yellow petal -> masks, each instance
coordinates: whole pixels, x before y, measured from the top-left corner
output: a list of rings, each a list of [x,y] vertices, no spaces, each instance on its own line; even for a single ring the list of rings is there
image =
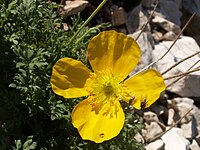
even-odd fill
[[[88,78],[89,80],[90,71],[86,66],[79,61],[69,58],[61,58],[63,59],[59,59],[53,67],[50,83],[51,83],[52,89],[55,93],[66,98],[72,98],[86,96],[89,94],[87,93],[85,85]]]
[[[148,107],[156,101],[159,97],[161,92],[165,90],[165,85],[164,80],[161,75],[161,74],[154,70],[155,69],[150,69],[145,71],[144,71],[126,80],[124,83],[127,87],[130,92],[131,90],[132,95],[132,99],[131,102],[136,109],[146,108]]]
[[[93,38],[91,40],[88,45],[88,58],[92,67],[95,73],[96,72],[100,72],[103,70],[108,70],[112,73],[117,76],[120,76],[121,81],[127,77],[128,75],[134,68],[137,64],[140,58],[140,49],[138,45],[134,40],[133,38],[129,37],[122,33],[118,33],[115,31],[110,30],[112,31],[106,31],[102,32]]]
[[[84,140],[89,140],[93,141],[97,143],[100,143],[104,141],[109,140],[118,135],[120,132],[123,126],[125,118],[124,115],[123,111],[119,102],[117,100],[115,106],[111,106],[108,104],[104,104],[107,105],[103,107],[105,107],[107,111],[99,113],[95,112],[92,108],[90,101],[91,101],[90,96],[89,98],[79,103],[74,109],[72,113],[72,122],[74,126],[78,129],[79,133]]]

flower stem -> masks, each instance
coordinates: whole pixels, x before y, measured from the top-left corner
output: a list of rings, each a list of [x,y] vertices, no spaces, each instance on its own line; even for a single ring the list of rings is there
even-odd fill
[[[103,6],[107,1],[108,0],[103,0],[100,4],[95,10],[88,18],[76,32],[70,40],[68,44],[68,45],[71,44],[71,43],[79,33],[90,21],[98,12]]]

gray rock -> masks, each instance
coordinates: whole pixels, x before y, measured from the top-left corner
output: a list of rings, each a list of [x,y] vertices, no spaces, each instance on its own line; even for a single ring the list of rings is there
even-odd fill
[[[159,4],[157,9],[155,10],[160,13],[164,16],[166,17],[166,19],[174,23],[179,26],[181,25],[181,21],[180,21],[182,14],[179,9],[179,7],[176,2],[175,2],[171,0],[159,0]]]
[[[146,23],[148,21],[149,13],[146,9],[143,9],[141,5],[139,5],[134,8],[134,9],[127,13],[127,18],[126,25],[128,32],[129,33],[131,34],[137,31],[138,30],[140,30]],[[150,25],[148,24],[145,30],[145,31],[149,31],[150,33]]]
[[[150,8],[154,6],[152,5],[157,1],[155,0],[142,0],[141,3],[143,7],[149,8],[150,6]]]
[[[155,141],[150,143],[146,146],[145,147],[146,150],[161,150],[164,146],[164,144],[162,140],[157,140]]]
[[[191,36],[196,40],[199,45],[200,45],[200,30],[199,26],[200,18],[200,1],[198,0],[182,0],[182,9],[183,15],[182,20],[182,24],[185,24],[194,12],[196,12],[196,14],[185,30],[185,33],[190,36]]]
[[[186,139],[185,138],[182,133],[182,130],[178,128],[172,128],[172,129],[165,133],[161,138],[165,145],[164,146],[164,150],[189,150],[189,148],[190,142]]]
[[[200,49],[198,45],[194,39],[190,37],[182,36],[181,38],[177,40],[176,44],[174,45],[170,51],[163,59],[156,63],[157,68],[161,73],[174,64],[179,61],[199,51]],[[200,87],[199,89],[200,81],[200,72],[195,72],[189,75],[188,75],[171,86],[166,89],[168,90],[182,96],[183,97],[200,97]],[[199,61],[200,57],[199,55],[197,55],[185,61],[174,68],[164,75],[164,77],[168,77],[177,74],[187,72],[188,69],[194,64]],[[170,41],[164,41],[154,46],[156,47],[155,48],[153,52],[153,56],[154,60],[161,57],[162,53],[163,55],[171,45],[174,42]],[[176,79],[169,79],[171,80],[166,80],[166,84],[168,85],[174,81]],[[197,65],[196,63],[196,68],[200,64],[199,62]]]

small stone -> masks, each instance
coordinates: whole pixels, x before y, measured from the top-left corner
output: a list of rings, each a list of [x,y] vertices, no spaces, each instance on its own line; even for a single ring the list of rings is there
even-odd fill
[[[191,145],[190,146],[190,150],[200,150],[200,146],[198,144],[195,139],[193,139]]]
[[[65,3],[65,4],[62,11],[61,10],[61,15],[63,15],[65,17],[73,15],[78,13],[79,12],[83,11],[85,8],[89,3],[89,2],[84,0],[80,0],[68,1],[66,0]]]
[[[139,133],[137,133],[134,137],[134,138],[137,142],[144,143],[144,140],[141,134]]]
[[[166,33],[165,33],[162,38],[162,40],[169,41],[174,41],[175,40],[177,36],[174,32],[170,31]]]
[[[175,34],[179,34],[180,30],[181,31],[180,27],[175,24],[174,23],[169,21],[166,19],[159,16],[155,16],[152,20],[152,22],[163,28],[164,30],[174,32]]]
[[[164,146],[164,142],[161,140],[157,140],[155,141],[150,143],[146,146],[145,147],[146,150],[161,150]]]
[[[191,110],[185,117],[184,115],[190,110],[192,109],[192,106],[186,103],[182,102],[183,103],[179,103],[178,102],[177,107],[178,116],[180,116],[180,118],[177,118],[177,120],[183,117],[184,116],[184,117],[180,122],[180,124],[185,124],[190,122],[190,120],[191,122],[193,117],[193,113]]]
[[[121,7],[115,7],[117,8],[113,7],[116,9],[111,9],[111,20],[113,25],[116,26],[122,25],[126,23],[126,14],[123,8]]]
[[[175,124],[174,117],[175,113],[174,109],[170,108],[168,111],[168,118],[167,125],[171,126],[171,125]]]
[[[193,117],[192,121],[188,122],[190,123],[183,124],[182,123],[181,128],[183,132],[183,136],[189,140],[192,140],[197,134],[197,128],[195,126],[195,122]]]
[[[154,122],[159,122],[159,120],[156,114],[150,111],[146,112],[144,112],[144,116],[143,117],[146,123],[147,121],[147,123]]]
[[[159,123],[153,122],[149,123],[151,124],[146,124],[145,122],[146,134],[143,134],[144,138],[145,136],[145,141],[147,141],[147,142],[151,140],[155,137],[159,135],[163,132],[162,128],[157,124]]]
[[[164,144],[164,150],[189,150],[189,148],[190,142],[186,139],[185,138],[182,134],[182,133],[181,129],[177,128],[172,128],[172,129],[165,133],[161,138],[163,140]]]
[[[153,30],[152,36],[156,42],[158,42],[162,40],[163,38],[163,34],[162,33],[155,30],[154,32]]]

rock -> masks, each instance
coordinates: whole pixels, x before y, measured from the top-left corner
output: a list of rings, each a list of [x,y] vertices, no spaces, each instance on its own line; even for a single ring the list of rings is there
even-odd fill
[[[200,18],[200,1],[192,0],[183,0],[182,5],[182,9],[183,15],[182,20],[182,24],[185,24],[189,19],[194,12],[196,13],[196,14],[185,30],[184,33],[189,36],[191,36],[196,40],[199,45],[200,45],[200,30],[199,26]]]
[[[187,11],[191,13],[196,12],[199,17],[200,15],[200,1],[194,0],[182,0],[182,7],[184,7]]]
[[[135,69],[130,74],[131,77],[135,72],[140,70],[152,62],[153,57],[152,56],[154,42],[152,37],[150,33],[146,32],[143,32],[138,39],[137,42],[142,52],[142,53],[139,63]],[[136,39],[139,34],[142,31],[140,30],[138,31],[133,34],[132,34],[127,35],[133,38]]]
[[[181,118],[189,111],[189,110],[192,110],[190,109],[194,107],[186,103],[182,102],[183,103],[178,103],[177,105],[177,109],[178,115],[174,115],[177,116],[176,121],[177,121]],[[190,123],[188,122],[192,121],[193,117],[193,112],[191,111],[180,121],[181,126],[183,124]]]
[[[175,101],[177,103],[186,103],[192,106],[193,106],[194,102],[194,100],[190,98],[184,97],[177,97],[172,100]]]
[[[189,150],[200,150],[200,147],[196,141],[196,140],[193,139],[191,144],[189,148],[191,149]]]
[[[162,36],[162,40],[167,41],[174,41],[175,40],[177,36],[174,32],[170,31],[166,33]]]
[[[182,14],[179,9],[179,6],[174,1],[170,0],[159,0],[159,3],[157,8],[156,11],[160,13],[168,20],[179,26],[181,25],[181,19],[180,21]],[[158,15],[156,14],[155,14],[156,16]]]
[[[113,25],[116,26],[122,25],[126,23],[126,13],[122,7],[114,6],[111,8],[111,20]]]
[[[194,106],[193,107],[192,113],[194,117],[195,126],[197,129],[198,134],[199,136],[200,134],[200,109],[198,107]],[[197,137],[198,140],[196,141],[200,144],[200,136],[199,137],[198,139]]]
[[[151,143],[150,143],[146,146],[145,147],[146,150],[161,150],[164,146],[164,144],[162,140],[157,140],[155,141]]]
[[[146,133],[143,133],[143,135],[145,139],[146,142],[147,140],[147,142],[151,140],[155,137],[159,135],[163,132],[162,128],[157,124],[159,123],[153,122],[149,123],[151,124],[145,124]]]
[[[161,72],[161,73],[165,71],[165,70],[173,65],[177,62],[197,52],[199,52],[200,49],[196,42],[193,38],[185,36],[182,36],[181,38],[177,40],[176,44],[175,44],[167,55],[161,60],[156,63],[157,70]],[[200,87],[199,89],[200,81],[200,72],[195,72],[188,75],[182,79],[167,88],[168,91],[175,93],[183,97],[200,97]],[[167,77],[177,74],[187,72],[188,69],[194,64],[199,61],[200,57],[199,55],[197,55],[183,62],[174,68],[172,69],[167,73],[162,76]],[[153,56],[154,60],[155,60],[161,57],[161,55],[165,53],[170,46],[171,46],[173,42],[171,41],[164,41],[160,43],[155,45],[155,49],[153,51]],[[171,80],[166,80],[166,85],[168,85],[172,83],[175,79],[169,79]]]
[[[147,123],[154,122],[159,122],[159,120],[156,114],[150,111],[146,112],[144,112],[144,116],[143,117],[146,123],[147,121]]]
[[[159,32],[155,30],[153,30],[152,36],[156,42],[158,42],[162,40],[163,40],[163,33]]]
[[[194,117],[191,122],[190,120],[190,122],[186,124],[182,124],[181,126],[182,132],[183,130],[183,135],[186,139],[191,140],[197,135],[197,130],[195,124]]]
[[[185,138],[182,134],[182,133],[181,129],[177,128],[172,128],[172,129],[165,133],[161,138],[164,143],[164,150],[189,150],[189,148],[190,142],[186,139]]]
[[[70,1],[66,0],[65,3],[65,4],[62,11],[61,10],[61,15],[63,15],[65,17],[73,15],[78,13],[79,12],[83,11],[88,4],[88,1],[84,0],[78,0]]]
[[[175,113],[174,109],[170,108],[168,111],[168,118],[167,125],[171,126],[171,125],[175,124],[174,117]]]
[[[127,17],[126,26],[129,34],[131,34],[137,31],[138,30],[140,30],[146,23],[148,21],[149,13],[147,10],[143,9],[141,5],[136,6],[133,10],[132,10],[127,13]],[[148,31],[149,32],[151,31],[150,26],[149,24],[148,24],[144,31]]]
[[[153,4],[157,1],[155,0],[142,0],[141,3],[143,7],[149,8],[153,7]]]
[[[180,27],[172,22],[171,22],[166,19],[159,16],[155,16],[152,20],[152,23],[157,24],[157,26],[159,26],[164,29],[164,30],[173,32],[173,33],[177,34],[181,31]]]
[[[141,134],[139,133],[137,133],[134,137],[134,138],[137,142],[144,143],[144,140]]]

